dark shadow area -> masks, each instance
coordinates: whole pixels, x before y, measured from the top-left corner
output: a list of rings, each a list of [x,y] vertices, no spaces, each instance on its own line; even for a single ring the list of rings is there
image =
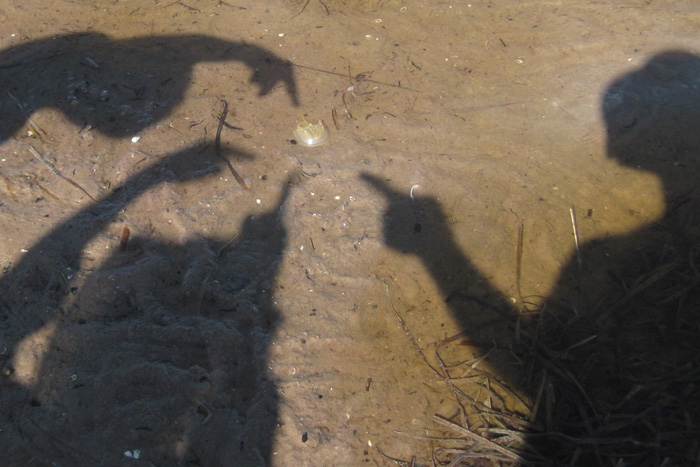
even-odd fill
[[[78,126],[94,128],[108,136],[117,138],[136,133],[167,116],[182,100],[191,82],[193,69],[196,64],[204,62],[240,62],[252,70],[251,81],[257,85],[261,96],[270,93],[280,84],[285,87],[293,105],[298,106],[298,97],[291,63],[260,47],[242,42],[227,41],[204,35],[151,36],[120,40],[96,33],[79,33],[33,41],[0,51],[0,85],[3,95],[0,99],[0,142],[7,140],[26,124],[28,116],[43,108],[54,108],[59,110]],[[229,92],[233,92],[237,83],[232,83]]]
[[[271,301],[271,289],[286,241],[278,214],[288,194],[288,185],[272,211],[246,219],[236,239],[198,238],[174,245],[134,231],[123,250],[115,238],[108,259],[96,262],[88,247],[112,223],[128,224],[125,211],[135,199],[162,183],[187,181],[218,173],[220,158],[212,159],[199,148],[191,147],[166,155],[54,229],[33,245],[18,264],[4,268],[0,281],[0,401],[0,459],[3,465],[269,465],[278,412],[276,387],[268,374],[268,340],[281,317]],[[0,143],[16,134],[40,108],[57,108],[78,126],[94,128],[108,137],[117,138],[132,134],[167,116],[183,100],[197,62],[234,61],[249,66],[260,96],[284,85],[294,106],[298,104],[291,64],[257,46],[199,35],[158,36],[116,40],[100,34],[86,32],[30,42],[0,52],[0,122]],[[255,156],[232,146],[221,150],[247,159]]]
[[[365,179],[387,196],[390,205],[386,213],[386,244],[400,251],[419,256],[439,286],[469,340],[490,340],[496,343],[487,358],[491,373],[487,375],[496,400],[512,398],[514,390],[529,396],[528,410],[514,416],[492,416],[494,411],[464,398],[465,419],[472,420],[474,411],[482,416],[468,428],[519,453],[528,463],[546,465],[694,465],[699,457],[700,409],[700,287],[700,225],[697,220],[700,143],[700,57],[681,51],[670,51],[656,55],[640,69],[619,78],[608,87],[602,99],[609,155],[621,164],[657,175],[663,184],[665,211],[662,218],[629,235],[608,237],[581,245],[580,262],[576,256],[563,268],[556,289],[540,308],[525,304],[516,309],[488,284],[456,245],[442,209],[434,198],[417,198],[415,202],[389,188],[387,182],[365,175]],[[491,332],[484,334],[482,322],[495,324]],[[503,463],[513,462],[497,453],[493,457]],[[472,465],[474,458],[465,457],[460,465]],[[499,352],[501,346],[512,348],[512,352]]]
[[[114,245],[114,254],[91,270],[86,245],[126,209],[131,201],[161,182],[190,180],[218,171],[218,167],[190,148],[172,155],[134,176],[109,195],[55,228],[30,250],[21,262],[5,273],[0,283],[0,328],[3,352],[1,381],[2,407],[0,447],[4,465],[268,465],[277,417],[277,389],[268,374],[267,341],[281,317],[271,300],[271,289],[285,245],[285,232],[278,215],[289,190],[285,189],[273,210],[247,219],[235,241],[207,237],[174,245],[135,235],[122,251]],[[124,452],[138,450],[139,460],[126,457]],[[31,385],[16,383],[29,377]],[[34,366],[34,376],[25,372]]]

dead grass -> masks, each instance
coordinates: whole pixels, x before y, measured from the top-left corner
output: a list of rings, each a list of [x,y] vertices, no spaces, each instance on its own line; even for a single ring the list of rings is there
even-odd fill
[[[612,284],[610,295],[620,297],[610,305],[600,305],[588,314],[565,322],[547,317],[558,314],[558,309],[546,310],[537,323],[520,329],[520,341],[514,349],[519,359],[531,363],[525,377],[533,400],[526,408],[515,411],[504,403],[503,413],[519,413],[518,419],[529,422],[527,426],[519,425],[513,418],[488,416],[488,412],[473,406],[469,408],[479,413],[483,425],[470,428],[519,454],[519,463],[537,465],[641,465],[646,466],[697,465],[700,461],[700,277],[697,267],[700,249],[695,247],[672,249],[673,255],[645,251],[646,271],[633,278],[630,285]],[[458,453],[448,465],[472,465],[464,453]],[[515,464],[509,459],[491,457],[490,465]],[[500,392],[503,400],[515,399],[516,393]],[[490,387],[498,387],[497,378],[488,381]],[[473,451],[473,444],[464,450]]]
[[[481,368],[494,367],[492,359],[504,357],[503,349],[486,349],[458,364],[446,363],[440,355],[454,339],[441,342],[434,351],[437,365],[431,367],[447,384],[462,410],[448,419],[435,415],[435,431],[441,433],[433,451],[432,466],[578,465],[595,466],[649,466],[700,465],[700,275],[697,264],[700,260],[700,246],[689,247],[668,249],[663,252],[644,251],[644,270],[625,284],[610,284],[609,300],[599,300],[589,313],[565,320],[560,316],[572,316],[571,310],[545,309],[531,323],[514,325],[516,339],[511,348],[509,358],[522,364],[524,385],[516,389],[508,387],[501,376],[489,373]],[[394,460],[405,465],[420,465],[414,462]]]

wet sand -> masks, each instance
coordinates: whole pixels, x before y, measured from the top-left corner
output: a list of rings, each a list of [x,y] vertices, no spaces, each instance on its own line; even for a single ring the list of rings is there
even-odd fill
[[[6,465],[397,465],[390,458],[417,465],[447,465],[470,444],[446,440],[462,436],[434,420],[435,414],[497,442],[516,458],[483,445],[475,451],[489,454],[459,465],[515,465],[523,458],[539,464],[571,458],[565,438],[548,435],[552,416],[578,425],[630,412],[631,380],[615,381],[609,394],[598,380],[627,373],[584,358],[602,348],[645,362],[640,342],[654,342],[659,328],[670,348],[661,367],[675,369],[682,358],[689,380],[697,377],[698,353],[692,345],[677,352],[672,343],[691,342],[698,331],[696,312],[652,319],[648,297],[628,292],[658,276],[675,310],[700,310],[692,267],[685,274],[691,285],[674,295],[676,276],[658,273],[676,257],[697,257],[698,98],[700,9],[694,1],[610,4],[579,1],[493,2],[173,2],[29,2],[0,3],[0,265],[0,346],[1,380],[0,454]],[[626,434],[573,427],[566,435],[579,439],[632,437],[641,444],[581,444],[580,465],[623,448],[640,450],[636,465],[689,464],[699,451],[685,436],[697,429],[698,407],[679,390],[641,391],[649,399],[674,399],[665,409],[686,421],[673,440],[649,441],[630,427]],[[329,143],[310,149],[293,140],[293,130],[301,120],[323,120],[331,133]],[[524,336],[539,336],[557,356],[554,369],[532,356],[533,343]],[[573,382],[556,383],[557,370],[597,380],[566,401]],[[218,152],[215,141],[224,101],[229,106]],[[228,158],[251,190],[242,189],[220,157]],[[601,310],[613,310],[620,326],[601,325]],[[500,440],[496,429],[518,430],[522,439]],[[619,314],[633,300],[639,300],[640,313]],[[642,337],[623,332],[630,320],[638,324]]]

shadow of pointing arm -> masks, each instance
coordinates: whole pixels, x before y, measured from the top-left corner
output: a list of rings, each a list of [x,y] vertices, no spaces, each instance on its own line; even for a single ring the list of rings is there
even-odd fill
[[[434,197],[412,197],[408,194],[401,193],[390,187],[386,181],[365,172],[361,177],[384,196],[389,203],[384,215],[384,239],[387,246],[404,253],[412,253],[418,256],[432,272],[435,279],[442,283],[449,282],[445,276],[452,272],[474,270],[470,262],[461,251],[455,241],[442,208]]]
[[[463,252],[455,240],[446,216],[439,202],[433,197],[418,197],[412,198],[391,188],[386,181],[364,172],[360,177],[384,196],[389,203],[384,216],[384,227],[383,232],[386,245],[403,253],[410,253],[418,256],[441,290],[445,301],[449,302],[457,295],[476,302],[482,307],[487,307],[504,315],[509,314],[510,307],[502,293],[496,290]],[[466,310],[458,309],[451,303],[452,310],[464,326],[469,323],[470,318],[464,314]]]

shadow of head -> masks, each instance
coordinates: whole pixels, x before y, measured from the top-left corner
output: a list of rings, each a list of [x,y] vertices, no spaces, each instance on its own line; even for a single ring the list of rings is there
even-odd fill
[[[118,138],[137,132],[168,115],[183,99],[188,86],[192,83],[192,72],[195,65],[201,62],[240,62],[252,70],[250,81],[256,85],[260,96],[270,93],[280,85],[285,86],[294,106],[299,105],[292,65],[264,48],[242,42],[228,41],[204,35],[158,36],[116,40],[102,34],[82,33],[38,40],[13,47],[0,52],[0,87],[4,92],[0,106],[0,141],[4,141],[13,135],[25,124],[29,114],[41,108],[57,108],[78,126],[89,125],[107,136]],[[230,91],[237,86],[236,82],[226,85]]]
[[[683,51],[667,51],[654,56],[641,68],[618,79],[609,86],[603,98],[603,115],[607,130],[608,154],[621,164],[655,173],[663,180],[666,190],[678,185],[679,178],[689,177],[689,169],[694,169],[700,149],[700,57]]]

